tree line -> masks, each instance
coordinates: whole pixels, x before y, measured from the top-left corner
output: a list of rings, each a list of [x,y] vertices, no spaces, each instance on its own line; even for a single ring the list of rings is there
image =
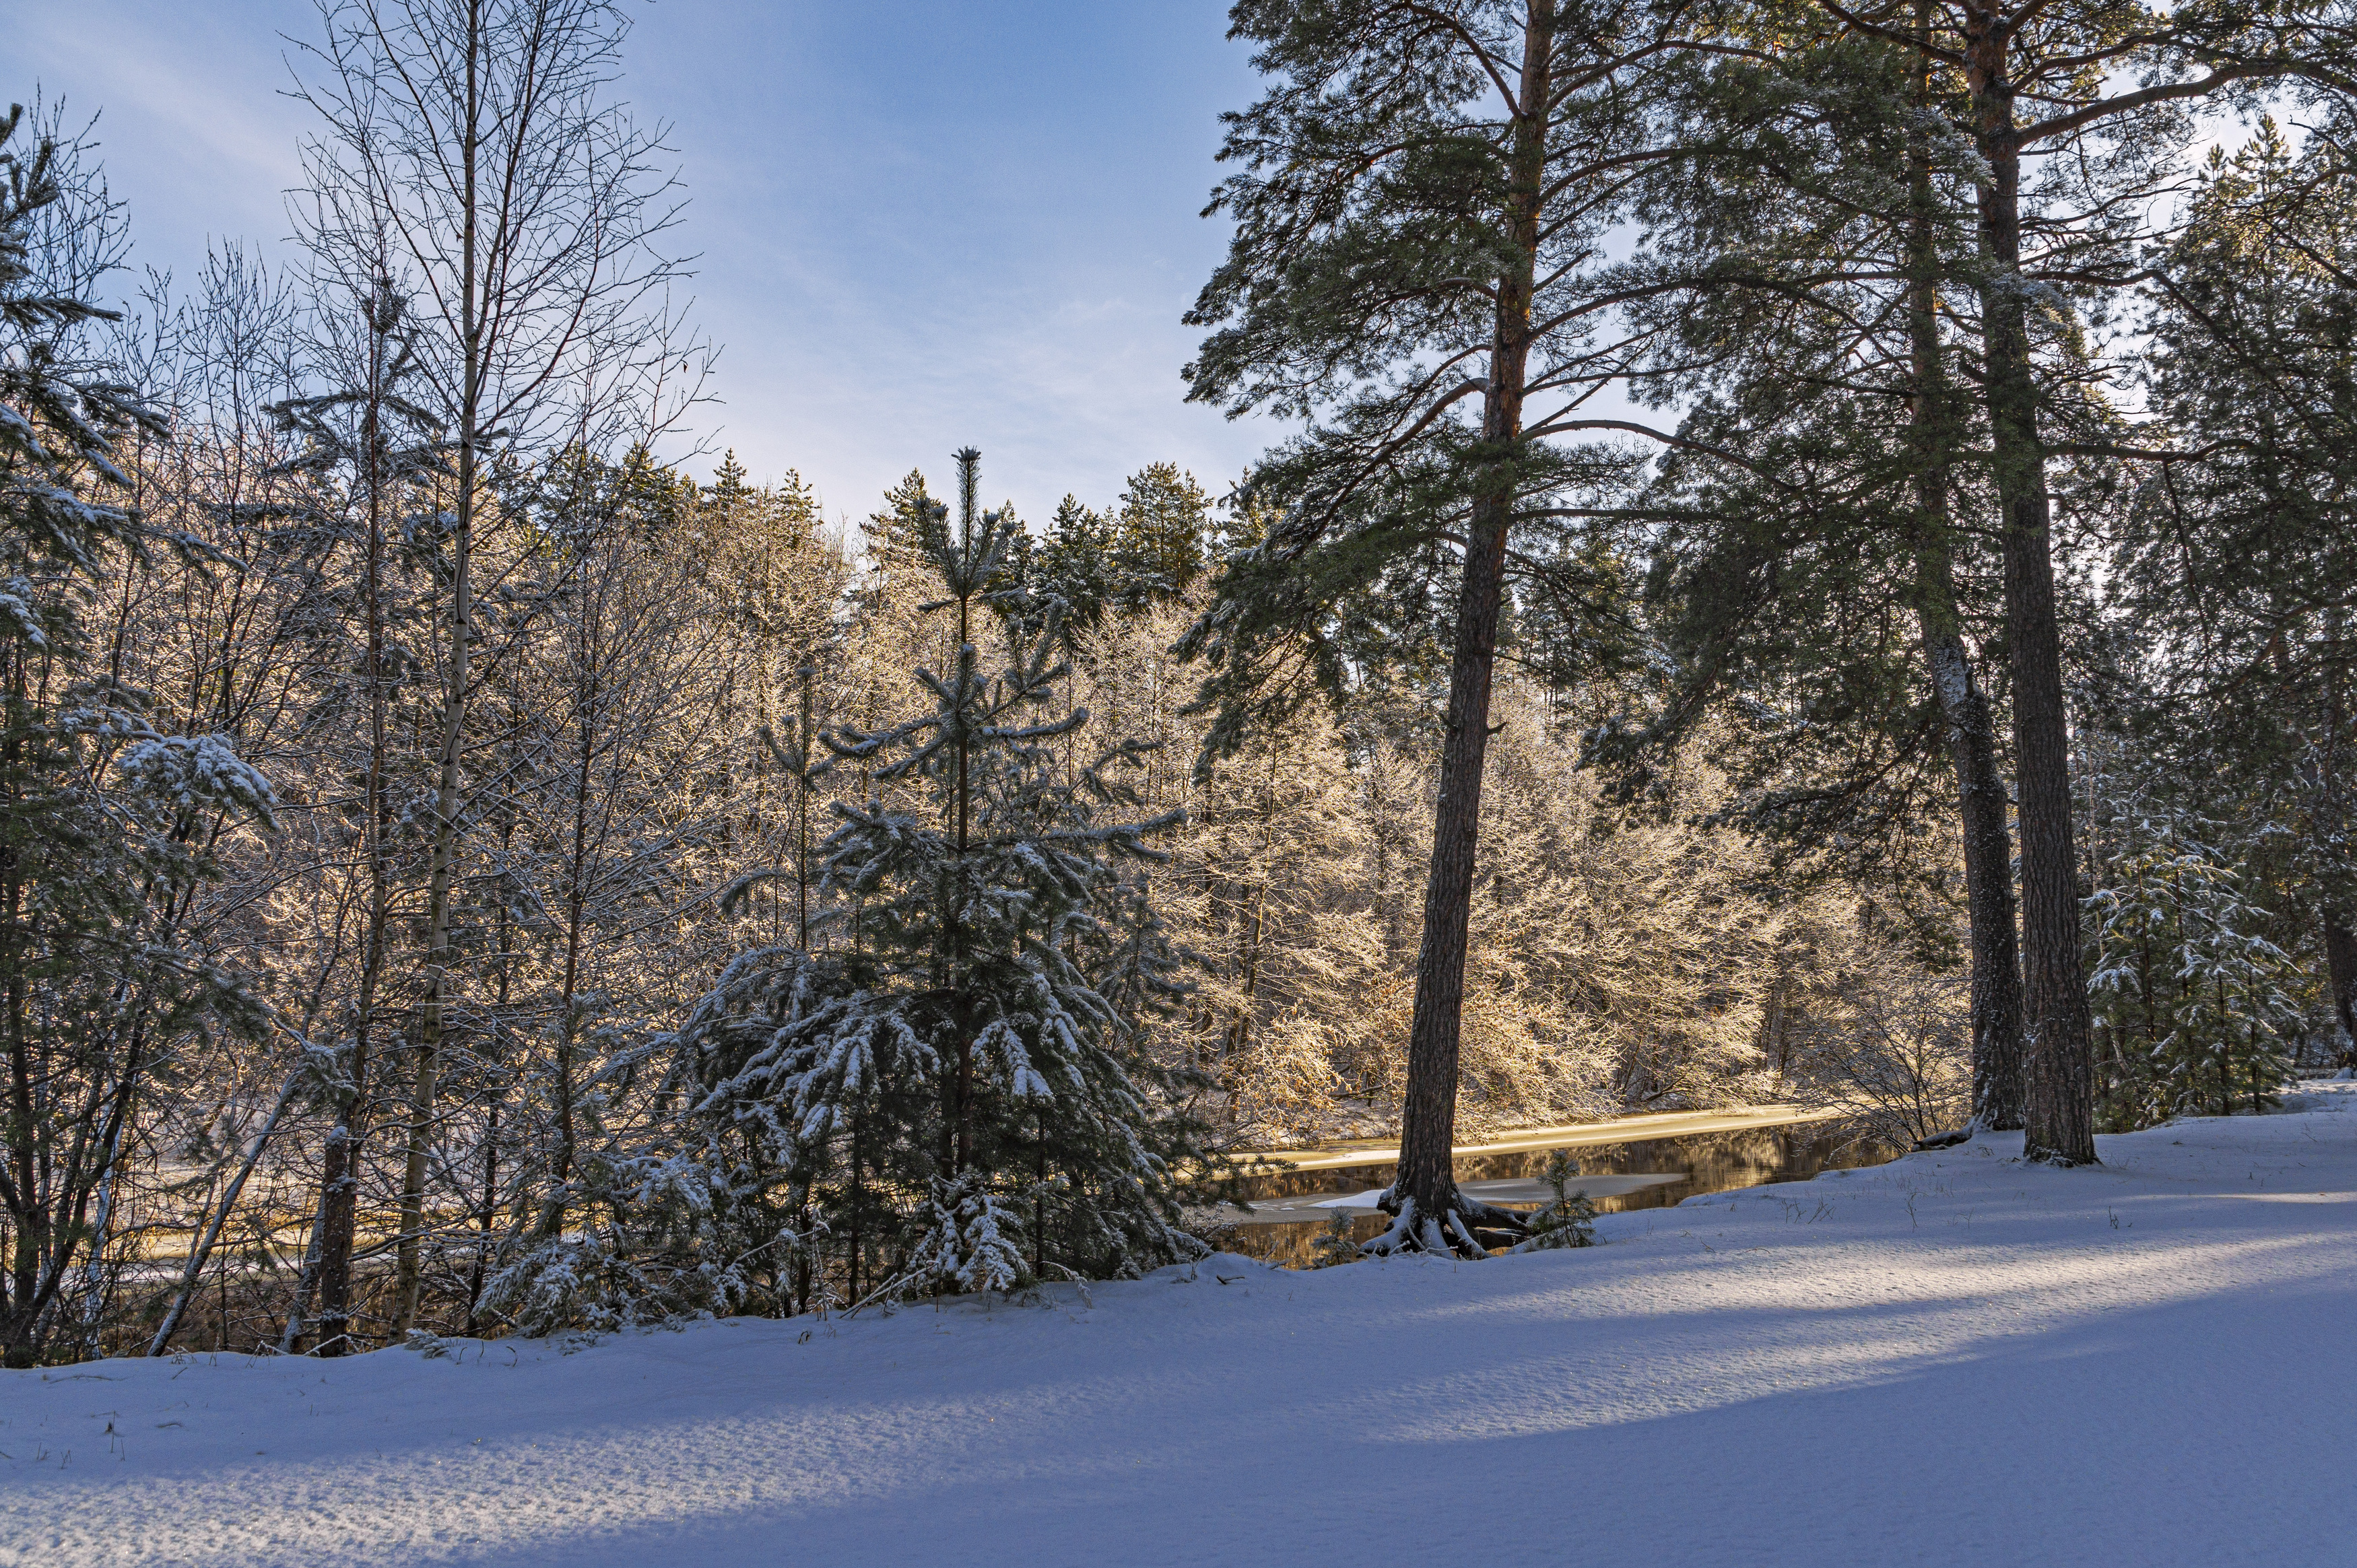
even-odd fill
[[[2094,1132],[2266,1105],[2293,1061],[2349,1063],[2357,1026],[2357,911],[2347,812],[2352,278],[2344,17],[2331,6],[2194,8],[1244,0],[1231,17],[1270,86],[1228,122],[1230,254],[1200,296],[1189,396],[1299,424],[1223,496],[1165,462],[1033,524],[985,503],[980,453],[901,481],[858,530],[830,529],[798,477],[758,484],[730,456],[702,483],[655,455],[694,436],[710,350],[673,306],[680,186],[616,91],[628,18],[597,0],[328,1],[296,70],[313,122],[287,269],[229,248],[109,307],[129,239],[88,144],[53,107],[15,112],[0,146],[0,465],[8,582],[0,597],[0,963],[9,1066],[0,1333],[10,1364],[197,1345],[337,1354],[428,1333],[540,1332],[1132,1273],[1202,1250],[1201,1211],[1254,1146],[1396,1128],[1404,1151],[1379,1251],[1522,1245],[1530,1219],[1457,1195],[1448,1153],[1462,1130],[1793,1096],[1839,1104],[1874,1137],[2023,1128],[2032,1158],[2092,1160]],[[2198,160],[2187,149],[2224,114],[2247,124]]]

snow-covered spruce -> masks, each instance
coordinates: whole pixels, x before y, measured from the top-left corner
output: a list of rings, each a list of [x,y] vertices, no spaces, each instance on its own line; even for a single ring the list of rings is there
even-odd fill
[[[934,706],[900,723],[824,735],[834,769],[862,768],[874,785],[864,805],[837,804],[838,825],[823,848],[822,907],[810,948],[768,947],[738,958],[677,1034],[674,1073],[737,1177],[741,1212],[831,1237],[816,1260],[822,1292],[851,1303],[884,1292],[1002,1289],[1041,1276],[1130,1277],[1204,1250],[1178,1226],[1175,1174],[1194,1152],[1191,1127],[1166,1109],[1168,1085],[1134,1048],[1138,1022],[1176,994],[1167,935],[1149,898],[1144,873],[1164,857],[1148,842],[1178,819],[1124,820],[1137,746],[1119,742],[1083,765],[1071,761],[1090,715],[1061,705],[1060,607],[1002,587],[1002,568],[1018,524],[975,506],[978,453],[960,453],[960,514],[954,534],[936,504],[915,532],[956,616],[952,666],[916,672]],[[990,632],[1005,642],[1000,669],[985,675],[977,645]]]
[[[710,1167],[698,1158],[645,1155],[589,1160],[579,1186],[583,1229],[531,1242],[485,1283],[482,1308],[503,1316],[517,1332],[537,1337],[576,1327],[597,1332],[723,1315],[741,1305],[748,1293],[745,1256],[730,1253],[725,1227],[715,1224],[716,1183]]]

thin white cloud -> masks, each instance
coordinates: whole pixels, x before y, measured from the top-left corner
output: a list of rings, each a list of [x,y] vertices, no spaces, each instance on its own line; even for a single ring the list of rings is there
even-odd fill
[[[282,193],[299,175],[297,146],[305,113],[281,94],[288,81],[274,26],[300,27],[312,14],[307,5],[256,5],[225,14],[208,6],[165,6],[123,0],[83,0],[78,6],[44,8],[19,22],[22,69],[51,96],[63,95],[77,112],[102,111],[98,139],[111,185],[128,202],[140,260],[160,265],[193,263],[208,237],[226,236],[273,244],[285,230]],[[6,84],[16,93],[30,89],[30,80]]]
[[[1084,6],[981,29],[1014,76],[989,87],[992,61],[942,57],[914,81],[879,61],[959,14],[901,20],[896,44],[823,5],[794,0],[771,7],[669,7],[641,12],[627,54],[623,91],[643,119],[669,123],[691,201],[678,243],[701,256],[693,287],[701,328],[724,348],[707,425],[711,454],[731,446],[758,478],[796,468],[818,486],[830,512],[858,519],[912,466],[945,480],[952,449],[970,442],[984,448],[989,492],[1043,520],[1066,490],[1102,503],[1144,464],[1168,458],[1221,489],[1274,435],[1185,403],[1179,373],[1199,336],[1178,320],[1221,252],[1220,231],[1193,218],[1213,178],[1214,114],[1239,95],[1214,3],[1122,18]],[[138,263],[189,273],[211,240],[234,237],[274,250],[289,228],[282,194],[296,182],[308,111],[287,96],[289,43],[318,28],[309,0],[88,0],[27,17],[18,34],[25,81],[104,112],[102,153],[117,194],[129,200]],[[1143,78],[1107,55],[1090,65],[1130,84],[1042,92],[1024,74],[1059,71],[1040,49],[1077,27],[1097,46],[1156,67]]]

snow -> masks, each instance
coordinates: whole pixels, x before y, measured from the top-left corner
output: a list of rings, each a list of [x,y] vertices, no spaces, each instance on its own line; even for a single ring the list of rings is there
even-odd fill
[[[1055,1288],[1035,1305],[967,1302],[850,1321],[726,1321],[568,1346],[512,1341],[382,1352],[339,1364],[203,1356],[0,1375],[0,1564],[868,1563],[1934,1563],[1964,1558],[2094,1565],[2357,1563],[2346,1467],[2357,1436],[2357,1083],[2312,1085],[2286,1115],[2195,1120],[2101,1142],[2102,1167],[2062,1172],[2018,1163],[2018,1136],[1598,1220],[1607,1246],[1466,1263],[1405,1259],[1293,1274],[1227,1255],[1130,1284]]]
[[[267,819],[277,802],[266,777],[237,756],[231,742],[217,734],[190,736],[154,736],[127,746],[115,766],[128,779],[142,785],[178,811],[192,811],[207,804],[238,805]]]

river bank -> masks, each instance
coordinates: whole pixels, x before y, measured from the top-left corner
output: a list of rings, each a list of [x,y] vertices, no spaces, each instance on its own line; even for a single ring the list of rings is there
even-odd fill
[[[2345,1457],[2357,1442],[2357,1085],[2326,1085],[2281,1115],[2188,1121],[2100,1142],[2102,1166],[2063,1172],[2018,1163],[2018,1135],[1600,1219],[1603,1247],[1463,1263],[1405,1258],[1298,1274],[1230,1257],[1135,1283],[837,1321],[730,1321],[567,1347],[509,1342],[375,1353],[343,1364],[220,1358],[101,1364],[0,1379],[0,1564],[359,1564],[900,1563],[944,1554],[977,1563],[1935,1563],[1980,1549],[2021,1564],[2319,1563],[2349,1560]]]

